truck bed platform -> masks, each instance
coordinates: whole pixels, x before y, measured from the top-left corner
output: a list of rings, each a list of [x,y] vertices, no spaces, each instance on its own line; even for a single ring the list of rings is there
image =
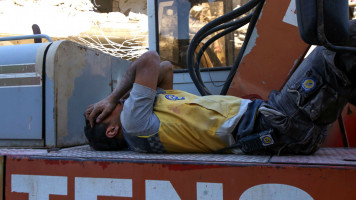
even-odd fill
[[[152,200],[163,199],[195,199],[203,200],[234,199],[304,199],[356,199],[355,189],[356,185],[356,149],[332,148],[323,148],[311,156],[257,156],[238,154],[146,154],[129,151],[101,152],[95,151],[86,145],[49,151],[44,149],[0,149],[1,158],[4,169],[4,199],[56,200],[65,199],[85,200],[148,199]]]

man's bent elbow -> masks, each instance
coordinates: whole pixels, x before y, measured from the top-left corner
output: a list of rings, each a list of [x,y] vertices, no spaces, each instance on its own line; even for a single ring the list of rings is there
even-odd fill
[[[151,63],[156,64],[160,62],[160,58],[158,53],[155,51],[152,50],[145,52],[140,58],[142,61],[143,62],[147,64]]]

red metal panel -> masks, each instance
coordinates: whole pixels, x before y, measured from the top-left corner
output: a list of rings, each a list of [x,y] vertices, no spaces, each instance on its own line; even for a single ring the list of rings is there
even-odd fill
[[[290,196],[294,190],[302,191],[314,199],[356,199],[355,187],[356,189],[356,167],[337,166],[331,167],[322,166],[279,164],[266,164],[260,165],[236,163],[214,163],[204,162],[200,163],[186,162],[146,162],[142,160],[131,161],[117,160],[106,161],[102,160],[44,158],[34,158],[19,156],[8,156],[6,163],[6,179],[5,200],[24,199],[29,199],[29,194],[13,191],[20,191],[18,178],[30,176],[42,178],[46,177],[53,178],[62,178],[63,182],[48,181],[45,185],[37,182],[27,188],[33,188],[32,198],[39,194],[42,187],[58,187],[55,189],[63,189],[65,195],[50,195],[50,200],[81,200],[79,192],[84,190],[77,184],[81,184],[89,178],[88,184],[94,184],[95,180],[90,178],[101,178],[110,180],[114,186],[116,179],[125,181],[127,188],[118,187],[114,190],[123,190],[122,194],[128,197],[100,197],[101,200],[128,199],[150,199],[146,196],[152,194],[150,190],[155,190],[155,199],[163,199],[165,192],[177,195],[182,199],[212,199],[208,197],[199,197],[202,192],[198,186],[202,185],[207,187],[214,186],[212,190],[207,190],[203,192],[215,192],[217,196],[223,195],[223,199],[238,199],[256,187],[265,186],[260,184],[269,184],[269,190],[287,187],[292,190]],[[98,187],[92,190],[110,190],[110,188]],[[153,187],[151,186],[158,182],[172,187],[159,188],[163,185],[158,183]],[[283,190],[274,195],[281,195],[289,191]],[[37,200],[41,200],[46,198],[37,196]],[[21,188],[27,183],[22,182]],[[262,192],[268,195],[269,191]]]
[[[271,90],[279,90],[287,79],[289,74],[293,67],[297,65],[303,57],[308,47],[308,45],[301,40],[296,23],[296,18],[294,6],[294,0],[266,0],[261,16],[255,27],[255,33],[249,43],[250,49],[244,57],[234,78],[228,93],[235,96],[244,97],[252,94],[256,94],[266,99]],[[287,21],[294,22],[294,26]]]
[[[348,104],[345,108],[342,115],[343,117],[345,129],[347,134],[348,142],[350,147],[356,147],[356,107],[350,104]]]
[[[347,104],[344,109],[342,114],[344,126],[349,146],[350,147],[356,147],[356,107],[351,104]],[[341,135],[339,123],[335,122],[330,128],[329,126],[328,132],[329,134],[324,143],[323,146],[330,147],[344,147],[344,142]]]

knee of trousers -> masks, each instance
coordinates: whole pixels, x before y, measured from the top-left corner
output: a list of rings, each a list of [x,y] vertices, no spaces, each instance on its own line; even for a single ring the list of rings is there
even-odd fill
[[[272,91],[267,101],[261,105],[259,112],[261,115],[261,126],[268,128],[273,128],[277,133],[277,139],[279,142],[279,152],[283,146],[285,152],[308,154],[315,152],[320,146],[325,139],[328,125],[332,123],[339,117],[351,94],[351,88],[344,85],[337,75],[332,72],[327,66],[322,66],[311,65],[304,66],[291,77],[280,92]]]
[[[345,80],[340,74],[338,69],[334,66],[331,66],[325,62],[319,65],[302,65],[287,82],[279,94],[280,97],[276,99],[272,96],[271,101],[283,105],[288,104],[286,114],[291,115],[300,111],[306,115],[306,120],[310,120],[315,124],[321,126],[333,123],[340,115],[344,107],[349,100],[353,92],[351,85],[347,85]]]

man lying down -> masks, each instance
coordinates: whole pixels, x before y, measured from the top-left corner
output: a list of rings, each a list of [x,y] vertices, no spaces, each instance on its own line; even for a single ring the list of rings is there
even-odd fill
[[[335,53],[323,47],[317,47],[295,72],[287,82],[280,92],[272,91],[267,101],[259,100],[252,101],[231,96],[212,95],[200,97],[183,91],[173,90],[173,73],[171,64],[167,61],[160,63],[160,59],[157,53],[150,51],[144,54],[130,66],[114,91],[106,98],[88,107],[86,114],[85,134],[91,147],[97,150],[119,150],[128,146],[132,150],[139,152],[160,153],[168,152],[185,153],[198,153],[231,152],[236,146],[246,153],[299,154],[313,154],[320,146],[326,137],[327,127],[338,118],[347,102],[352,102],[355,91],[355,55],[350,53]],[[356,46],[356,39],[351,37],[348,45]]]

